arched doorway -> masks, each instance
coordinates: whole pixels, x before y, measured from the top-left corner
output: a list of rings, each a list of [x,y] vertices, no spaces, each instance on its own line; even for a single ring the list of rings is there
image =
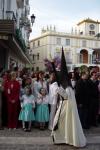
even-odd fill
[[[84,49],[80,51],[80,62],[83,63],[88,63],[88,51]]]
[[[100,63],[99,60],[99,52],[95,50],[94,52],[93,50],[92,59],[93,64],[99,64]]]

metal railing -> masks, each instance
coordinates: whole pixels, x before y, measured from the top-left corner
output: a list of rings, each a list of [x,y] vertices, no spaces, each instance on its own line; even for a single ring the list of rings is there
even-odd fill
[[[17,20],[13,11],[6,11],[6,19],[9,20],[14,20],[16,23]]]

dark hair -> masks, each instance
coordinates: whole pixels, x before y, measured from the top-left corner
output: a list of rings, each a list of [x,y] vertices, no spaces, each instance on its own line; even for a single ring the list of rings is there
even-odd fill
[[[46,89],[44,88],[40,88],[39,92],[41,95],[41,90],[44,89],[46,94],[47,94]]]
[[[37,80],[38,82],[40,78],[39,77],[40,74],[44,75],[44,72],[43,71],[39,71],[37,74]]]
[[[81,71],[81,76],[85,75],[86,73],[84,70],[82,73]]]
[[[44,72],[43,71],[39,71],[39,74],[44,74]]]
[[[32,91],[30,86],[26,86],[25,89],[29,89],[29,94],[32,94]]]
[[[49,77],[49,74],[45,74],[45,79],[49,79],[50,75]]]
[[[97,73],[95,72],[97,71],[92,71],[90,74],[90,77],[94,76],[92,75]]]

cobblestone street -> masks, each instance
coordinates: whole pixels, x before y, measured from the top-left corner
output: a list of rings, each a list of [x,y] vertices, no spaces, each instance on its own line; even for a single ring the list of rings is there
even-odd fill
[[[50,132],[51,131],[47,130],[42,131],[37,129],[32,129],[32,131],[30,132],[25,132],[21,129],[17,129],[16,131],[10,131],[7,129],[3,129],[5,130],[0,130],[0,150],[55,150],[53,149],[60,150],[75,150],[76,148],[72,146],[64,145],[54,145],[50,136]],[[87,131],[84,131],[87,138],[87,146],[84,148],[80,148],[77,150],[100,150],[100,127],[98,128],[93,128]]]

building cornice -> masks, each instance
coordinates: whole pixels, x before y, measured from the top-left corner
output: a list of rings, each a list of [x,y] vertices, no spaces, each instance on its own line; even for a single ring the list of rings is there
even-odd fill
[[[96,21],[89,18],[88,18],[86,19],[85,19],[79,22],[77,25],[79,25],[85,22],[89,23],[93,23],[100,24],[100,22],[98,20]]]
[[[71,38],[82,39],[91,40],[100,41],[100,39],[98,39],[95,37],[88,36],[84,35],[74,34],[69,33],[57,32],[46,32],[46,33],[38,37],[31,40],[30,39],[30,43],[41,39],[42,38],[49,36],[55,36],[60,37]]]

